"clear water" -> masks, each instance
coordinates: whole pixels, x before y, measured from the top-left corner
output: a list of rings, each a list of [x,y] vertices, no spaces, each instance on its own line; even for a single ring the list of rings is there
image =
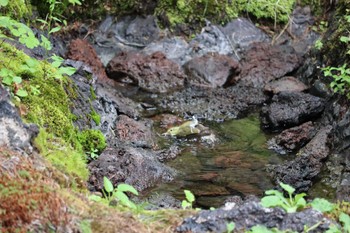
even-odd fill
[[[261,196],[265,190],[273,188],[273,186],[265,169],[265,164],[272,164],[281,163],[283,158],[268,150],[266,145],[267,137],[260,129],[260,124],[258,116],[254,115],[243,119],[227,121],[223,123],[202,123],[206,126],[210,127],[218,137],[218,143],[211,148],[199,142],[183,142],[182,145],[184,149],[181,154],[174,160],[167,163],[170,167],[175,168],[179,173],[174,182],[162,185],[152,190],[152,193],[157,192],[164,192],[169,193],[179,200],[184,200],[183,189],[191,190],[196,195],[196,204],[202,208],[217,207],[223,204],[224,200],[229,197],[235,195],[245,196],[251,194]]]

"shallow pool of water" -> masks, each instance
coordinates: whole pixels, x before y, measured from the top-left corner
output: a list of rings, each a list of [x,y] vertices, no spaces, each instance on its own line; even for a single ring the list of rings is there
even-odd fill
[[[258,195],[262,195],[264,191],[273,187],[269,177],[265,169],[265,164],[273,164],[280,163],[283,158],[268,150],[266,145],[267,137],[261,130],[259,120],[255,114],[246,118],[238,120],[233,120],[222,123],[208,123],[202,122],[205,126],[209,126],[215,133],[218,137],[218,142],[215,146],[211,147],[206,146],[199,142],[187,142],[183,143],[184,150],[176,159],[167,163],[171,167],[175,168],[179,173],[173,183],[163,184],[152,190],[152,193],[157,192],[164,192],[169,193],[179,200],[184,200],[183,189],[191,190],[196,195],[196,204],[202,208],[217,207],[221,205],[226,198],[235,195],[245,196],[251,194]]]

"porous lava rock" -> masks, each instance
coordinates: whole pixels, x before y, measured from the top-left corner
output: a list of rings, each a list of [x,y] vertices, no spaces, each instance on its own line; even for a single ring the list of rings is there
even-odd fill
[[[184,86],[185,75],[179,65],[172,61],[167,59],[163,53],[159,52],[154,53],[151,55],[144,55],[139,53],[129,52],[122,52],[115,56],[108,64],[106,69],[109,77],[120,82],[132,83],[138,86],[145,91],[153,93],[163,93],[180,89]]]
[[[324,109],[325,105],[325,100],[323,99],[309,94],[297,92],[281,92],[276,95],[274,95],[270,104],[262,108],[261,113],[261,117],[262,127],[266,129],[273,130],[280,130],[299,125],[310,120],[313,120],[320,116]]]
[[[94,49],[89,43],[88,41],[80,39],[76,39],[71,41],[68,47],[67,58],[70,59],[83,62],[91,67],[92,72],[98,77],[98,81],[113,83],[113,81],[109,79],[108,78],[102,63],[101,62]]]
[[[154,134],[151,129],[152,127],[152,122],[144,120],[140,121],[137,121],[125,115],[120,115],[116,124],[115,130],[117,136],[120,141],[139,147],[148,148],[152,148],[156,147],[156,139]]]
[[[299,149],[311,140],[315,135],[317,133],[316,128],[313,123],[311,121],[307,122],[302,124],[302,125],[290,128],[283,131],[278,135],[269,140],[268,143],[269,149],[272,149],[281,154],[285,154],[289,152],[295,151]]]
[[[108,148],[95,160],[88,165],[90,172],[90,176],[88,182],[88,186],[91,191],[100,191],[103,187],[103,176],[109,178],[115,187],[120,183],[126,183],[131,185],[139,191],[142,191],[159,183],[164,182],[169,182],[173,180],[175,173],[175,171],[158,161],[154,152],[140,148],[135,148],[128,146],[121,146],[117,148]]]
[[[292,76],[286,76],[282,78],[277,80],[274,80],[266,84],[264,88],[265,92],[276,94],[280,92],[286,92],[284,91],[293,92],[302,92],[308,89],[308,88],[305,84],[294,77]]]
[[[243,57],[241,61],[241,72],[239,78],[238,77],[240,83],[246,86],[250,86],[259,87],[263,88],[267,83],[271,81],[282,77],[296,69],[300,64],[300,60],[297,54],[293,48],[289,46],[285,45],[272,45],[268,43],[253,43],[249,48]]]
[[[297,157],[292,160],[279,165],[274,165],[269,168],[271,172],[271,177],[274,179],[275,183],[283,182],[288,184],[295,188],[297,192],[307,192],[312,185],[315,178],[321,171],[322,166],[324,161],[330,153],[330,149],[328,144],[329,136],[332,130],[332,126],[325,126],[319,130],[315,137],[303,148],[299,152]]]
[[[248,201],[240,205],[230,205],[228,202],[225,206],[215,210],[203,210],[194,216],[185,219],[180,226],[176,228],[176,232],[185,232],[200,233],[213,232],[220,233],[227,232],[227,224],[233,222],[235,223],[235,231],[239,232],[243,232],[257,225],[263,225],[269,228],[277,228],[280,230],[290,230],[299,232],[303,231],[305,226],[313,226],[318,224],[314,232],[325,232],[328,228],[331,222],[330,220],[324,217],[322,213],[310,208],[294,213],[287,214],[282,208],[263,208],[260,203],[256,201]]]
[[[196,57],[184,64],[184,68],[187,75],[186,83],[194,85],[210,87],[223,87],[226,83],[230,83],[232,78],[238,75],[239,71],[239,63],[230,57],[225,55],[221,55],[217,53],[208,53],[205,55],[200,57]]]

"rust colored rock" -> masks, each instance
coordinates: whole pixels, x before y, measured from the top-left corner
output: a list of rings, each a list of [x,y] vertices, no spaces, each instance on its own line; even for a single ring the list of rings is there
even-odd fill
[[[67,58],[74,60],[82,61],[83,62],[87,64],[91,67],[92,71],[98,78],[98,82],[103,82],[101,83],[107,82],[111,84],[113,83],[113,80],[108,79],[104,68],[93,47],[85,40],[80,39],[76,39],[71,41],[69,47],[68,46]]]
[[[265,91],[268,92],[275,94],[285,91],[294,92],[302,92],[308,89],[308,88],[304,83],[292,76],[286,76],[280,79],[276,80],[275,80],[266,84],[264,88]]]
[[[248,86],[263,87],[272,80],[280,78],[291,72],[297,68],[300,64],[298,56],[294,49],[290,46],[284,45],[273,45],[266,43],[254,43],[246,53],[242,60],[241,67],[241,73],[239,77],[241,84]]]
[[[116,132],[120,141],[127,143],[128,143],[141,147],[153,148],[156,147],[155,142],[155,137],[151,130],[150,123],[151,122],[140,121],[136,121],[133,119],[125,115],[120,115],[119,119],[116,126]]]
[[[230,57],[225,55],[221,55],[217,53],[208,53],[205,55],[200,57],[196,57],[184,64],[184,68],[187,75],[187,83],[200,86],[213,87],[223,87],[226,83],[231,83],[233,78],[239,74],[239,63]]]
[[[160,52],[153,53],[152,55],[145,55],[133,52],[128,53],[123,51],[113,58],[107,65],[107,73],[110,78],[115,79],[121,82],[125,82],[130,83],[130,79],[133,84],[137,85],[144,90],[153,93],[163,93],[183,88],[184,84],[185,75],[178,64],[166,58],[164,54]]]
[[[269,148],[272,149],[276,150],[278,153],[283,154],[300,149],[303,146],[307,143],[314,137],[316,133],[316,129],[311,121],[309,121],[299,126],[288,129],[283,131],[280,134],[268,141]]]

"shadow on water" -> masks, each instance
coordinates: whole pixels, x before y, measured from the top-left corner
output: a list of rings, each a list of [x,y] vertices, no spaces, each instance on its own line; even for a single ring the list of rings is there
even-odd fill
[[[183,189],[191,190],[196,195],[196,204],[202,208],[217,207],[223,204],[224,200],[231,196],[236,195],[245,196],[251,194],[258,195],[262,195],[264,191],[273,187],[269,177],[265,169],[265,164],[274,164],[281,163],[283,158],[268,150],[266,145],[267,137],[261,130],[259,120],[255,114],[246,118],[238,120],[233,120],[222,123],[203,123],[215,132],[218,137],[219,142],[211,148],[199,142],[182,142],[184,149],[181,154],[174,160],[167,163],[170,167],[175,168],[179,173],[174,182],[162,185],[152,190],[152,193],[157,192],[164,192],[169,193],[179,200],[184,200]]]

